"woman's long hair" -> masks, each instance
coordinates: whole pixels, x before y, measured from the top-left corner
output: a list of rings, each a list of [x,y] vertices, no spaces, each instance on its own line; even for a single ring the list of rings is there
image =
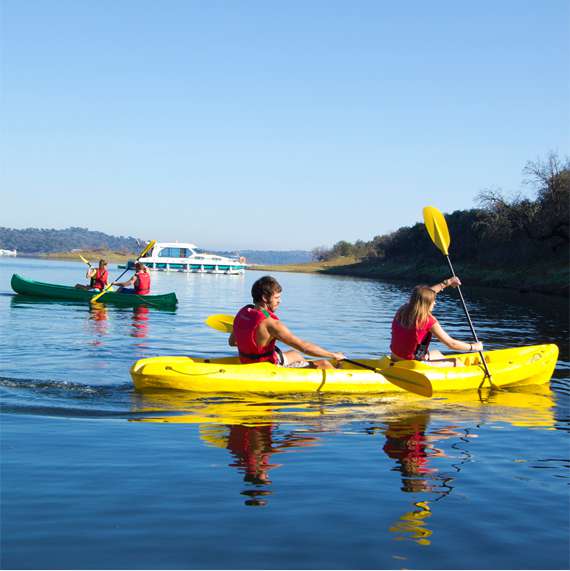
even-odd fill
[[[423,285],[418,285],[413,290],[409,302],[401,307],[396,314],[396,319],[403,327],[411,329],[416,327],[421,328],[426,324],[431,314],[430,310],[437,294],[430,287]]]

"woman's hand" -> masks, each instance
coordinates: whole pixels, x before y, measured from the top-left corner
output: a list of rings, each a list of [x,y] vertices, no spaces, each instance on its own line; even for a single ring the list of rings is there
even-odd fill
[[[458,277],[454,276],[447,279],[443,282],[446,287],[458,287],[458,286],[462,285],[462,283]]]

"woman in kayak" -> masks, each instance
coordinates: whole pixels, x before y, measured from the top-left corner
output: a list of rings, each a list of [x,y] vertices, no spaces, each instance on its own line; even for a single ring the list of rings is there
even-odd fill
[[[470,343],[454,339],[446,333],[432,313],[436,302],[436,295],[449,286],[456,287],[462,284],[458,277],[451,277],[431,287],[420,285],[414,288],[408,303],[399,308],[395,316],[392,325],[391,355],[393,360],[397,361],[401,360],[440,361],[441,366],[453,366],[459,364],[453,359],[446,359],[440,351],[428,347],[433,336],[437,337],[441,342],[454,351],[473,352],[482,351],[483,347],[482,342]]]
[[[125,282],[113,282],[113,285],[119,286],[118,293],[142,295],[146,295],[150,293],[150,275],[145,265],[139,262],[135,262],[135,274],[130,279]],[[134,288],[128,288],[131,284]]]
[[[106,286],[108,281],[107,260],[100,259],[98,268],[89,267],[86,273],[86,277],[91,280],[89,285],[77,284],[74,286],[79,289],[102,291]]]

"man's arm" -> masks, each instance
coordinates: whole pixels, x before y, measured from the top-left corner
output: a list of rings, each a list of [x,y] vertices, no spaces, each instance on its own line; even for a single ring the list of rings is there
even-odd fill
[[[128,281],[122,282],[113,282],[113,284],[111,285],[126,287],[134,284],[136,279],[136,275],[132,276]]]
[[[316,357],[330,358],[340,360],[346,358],[342,353],[329,351],[312,342],[303,340],[296,336],[280,321],[268,318],[265,322],[268,333],[274,338],[286,344],[304,354]]]

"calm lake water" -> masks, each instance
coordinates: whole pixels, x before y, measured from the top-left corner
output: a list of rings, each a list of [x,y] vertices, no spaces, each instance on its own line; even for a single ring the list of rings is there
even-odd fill
[[[167,392],[145,395],[134,392],[128,371],[135,359],[159,355],[230,355],[225,336],[202,323],[212,313],[233,313],[248,301],[251,284],[262,274],[252,271],[243,276],[153,274],[153,292],[176,291],[180,305],[175,312],[25,300],[11,293],[10,279],[13,272],[38,280],[71,284],[83,281],[84,267],[80,263],[0,258],[0,331],[1,461],[0,564],[5,569],[560,569],[570,567],[570,395],[567,304],[563,299],[463,287],[480,338],[487,349],[556,342],[562,351],[550,386],[428,399],[414,396],[346,397],[294,395],[279,398],[239,395],[208,396]],[[414,283],[399,285],[349,278],[283,273],[276,275],[284,287],[280,317],[300,336],[355,358],[386,353],[392,316]],[[452,336],[470,338],[458,299],[447,292],[439,297],[436,314]]]

